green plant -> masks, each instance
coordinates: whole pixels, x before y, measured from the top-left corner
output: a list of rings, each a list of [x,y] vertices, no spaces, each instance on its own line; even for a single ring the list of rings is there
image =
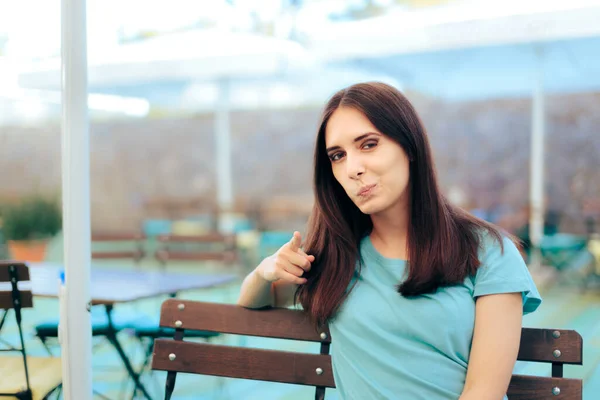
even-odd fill
[[[15,204],[5,205],[2,210],[2,229],[5,240],[32,240],[48,238],[54,236],[60,231],[62,224],[62,212],[59,203],[42,197],[33,196],[25,199],[19,203]]]

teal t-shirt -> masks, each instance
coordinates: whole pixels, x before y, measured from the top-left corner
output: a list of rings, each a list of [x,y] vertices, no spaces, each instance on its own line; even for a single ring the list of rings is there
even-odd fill
[[[469,277],[460,285],[441,288],[434,294],[421,295],[414,298],[405,298],[397,292],[396,287],[405,277],[406,260],[384,258],[375,248],[367,235],[361,242],[360,250],[364,264],[355,286],[330,323],[332,342],[331,352],[334,376],[339,398],[346,400],[380,399],[435,400],[456,400],[461,395],[465,382],[475,320],[475,297],[491,294],[517,292],[522,292],[524,314],[532,312],[540,305],[541,299],[525,263],[515,245],[509,239],[504,239],[504,253],[498,243],[490,238],[483,240],[480,253],[481,266],[475,277]]]

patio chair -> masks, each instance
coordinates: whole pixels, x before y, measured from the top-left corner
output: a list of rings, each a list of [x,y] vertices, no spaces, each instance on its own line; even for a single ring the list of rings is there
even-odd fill
[[[22,309],[34,307],[31,290],[26,286],[30,279],[28,266],[20,262],[0,261],[0,308],[3,312],[0,322],[0,331],[7,321],[9,313],[14,312],[19,336],[20,347],[15,347],[9,344],[7,340],[0,339],[0,341],[9,347],[0,349],[1,352],[21,353],[17,356],[1,356],[0,361],[0,397],[9,397],[21,400],[30,400],[45,399],[62,385],[62,372],[61,359],[57,357],[32,357],[27,355],[23,334],[22,321]]]
[[[248,309],[235,305],[169,299],[163,303],[160,323],[162,327],[175,329],[174,339],[156,339],[152,363],[153,370],[167,371],[165,399],[169,400],[174,392],[177,373],[188,373],[315,386],[315,400],[324,399],[326,388],[335,388],[329,350],[331,341],[328,329],[315,330],[304,312],[300,310],[273,308],[257,310]],[[568,364],[582,365],[583,339],[576,331],[568,330],[523,328],[521,338],[518,360],[551,364],[551,377],[513,375],[507,394],[510,400],[540,400],[545,399],[582,400],[582,380],[563,378],[563,365]],[[188,342],[184,340],[188,332],[194,330],[206,330],[224,333],[306,341],[320,343],[320,354],[313,354]]]
[[[167,234],[158,236],[158,242],[163,245],[155,254],[156,259],[161,263],[162,268],[166,269],[169,261],[196,261],[203,262],[208,261],[217,263],[225,267],[230,267],[239,259],[235,250],[236,240],[235,235],[224,235],[215,233],[200,235],[179,235]],[[167,337],[172,337],[175,332],[171,327],[160,327],[158,318],[154,320],[150,319],[145,322],[134,327],[133,333],[145,349],[146,353],[142,371],[150,364],[155,339]],[[202,330],[189,331],[189,337],[204,339],[207,343],[221,334],[221,333]]]

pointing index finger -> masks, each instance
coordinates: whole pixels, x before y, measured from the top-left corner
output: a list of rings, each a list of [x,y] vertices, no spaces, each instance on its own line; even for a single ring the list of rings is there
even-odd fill
[[[291,240],[290,241],[290,246],[293,251],[298,251],[300,247],[301,243],[301,236],[299,232],[295,231]]]

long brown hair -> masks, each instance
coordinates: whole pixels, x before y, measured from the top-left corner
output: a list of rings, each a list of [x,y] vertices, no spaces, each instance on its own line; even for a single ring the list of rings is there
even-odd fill
[[[400,295],[411,296],[435,292],[439,287],[461,283],[466,277],[475,273],[479,265],[478,252],[482,232],[487,232],[502,245],[502,239],[499,230],[492,225],[452,205],[442,194],[438,186],[432,153],[423,124],[412,105],[397,89],[383,83],[372,82],[353,85],[336,93],[328,102],[323,112],[316,140],[314,156],[314,183],[315,203],[309,220],[304,250],[315,257],[311,270],[304,275],[308,282],[298,287],[296,298],[317,324],[322,324],[332,317],[349,292],[349,287],[357,265],[360,274],[360,263],[359,247],[361,239],[372,231],[372,222],[369,216],[362,213],[347,195],[333,175],[331,163],[326,153],[325,138],[326,126],[333,112],[340,107],[352,107],[362,112],[379,131],[398,143],[403,148],[410,160],[409,181],[411,195],[408,238],[408,278],[397,288]]]

